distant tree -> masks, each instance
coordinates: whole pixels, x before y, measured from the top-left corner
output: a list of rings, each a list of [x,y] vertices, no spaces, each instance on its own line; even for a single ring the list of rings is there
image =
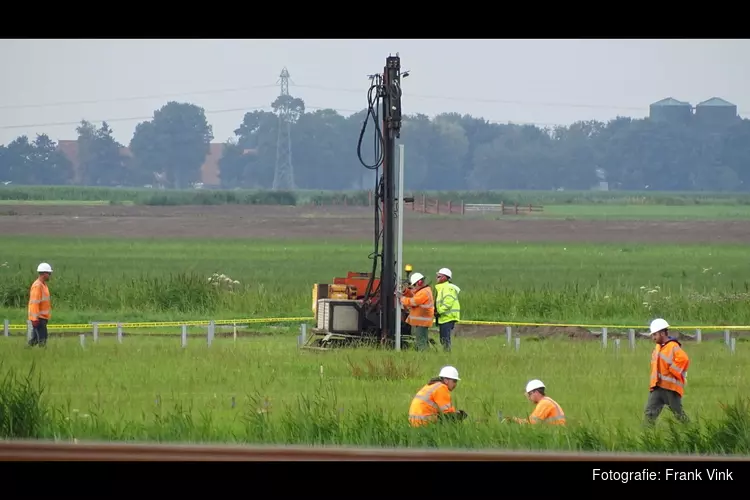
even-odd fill
[[[0,145],[0,182],[6,182],[11,181],[10,160],[10,156],[8,153],[7,147],[3,145]]]
[[[234,130],[237,147],[243,150],[252,149],[256,150],[251,162],[244,168],[240,182],[244,186],[256,188],[270,188],[272,184],[276,159],[276,150],[278,126],[278,116],[268,111],[253,111],[245,114],[242,122],[238,128]],[[234,148],[224,149],[224,155],[234,155]]]
[[[84,119],[77,128],[78,138],[78,153],[82,184],[96,186],[113,186],[129,184],[129,173],[127,167],[128,160],[122,153],[121,148],[124,147],[113,138],[111,129],[105,121],[98,130],[94,125]]]
[[[153,113],[153,120],[139,124],[131,141],[131,150],[140,170],[162,173],[170,187],[178,189],[188,187],[192,184],[201,180],[201,168],[209,151],[210,143],[213,138],[212,127],[207,122],[203,108],[187,103],[180,103],[172,101]]]
[[[50,185],[63,185],[72,183],[74,175],[74,171],[73,166],[69,159],[57,148],[57,144],[53,141],[45,134],[39,134],[34,142],[30,165],[34,173],[33,176],[35,184]]]
[[[4,154],[5,173],[3,181],[11,181],[15,184],[28,185],[35,184],[33,167],[34,145],[25,134],[18,137],[7,145]]]

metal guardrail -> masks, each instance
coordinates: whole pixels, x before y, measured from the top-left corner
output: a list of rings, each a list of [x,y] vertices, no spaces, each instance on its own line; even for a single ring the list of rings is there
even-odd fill
[[[329,447],[274,447],[159,444],[97,443],[90,442],[82,443],[39,441],[0,441],[0,461],[514,461],[566,461],[665,462],[688,462],[692,461],[713,462],[750,462],[750,456],[728,456],[640,454],[504,451],[471,451],[406,449],[384,448],[380,449]]]

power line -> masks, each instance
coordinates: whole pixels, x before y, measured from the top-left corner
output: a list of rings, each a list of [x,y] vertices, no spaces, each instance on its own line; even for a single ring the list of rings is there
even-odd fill
[[[63,126],[76,125],[80,124],[82,120],[77,121],[63,122],[53,122],[37,124],[10,125],[0,126],[0,129],[29,128]],[[267,109],[272,108],[269,106],[250,106],[252,107],[231,108],[215,110],[206,110],[204,114],[217,114],[230,112],[249,111]],[[153,119],[153,115],[148,116],[112,118],[107,119],[85,120],[92,123],[127,121],[152,120]]]
[[[565,107],[574,108],[604,109],[619,110],[638,111],[643,112],[648,109],[648,105],[642,107],[624,106],[619,106],[596,104],[531,101],[509,100],[497,99],[461,97],[434,95],[415,94],[409,93],[407,98],[428,99],[451,101],[504,104],[511,104],[531,106]],[[294,84],[293,87],[306,88],[326,91],[345,92],[360,93],[362,89],[338,88],[315,85],[306,85]],[[747,114],[742,110],[738,109],[738,114]]]
[[[0,105],[0,109],[15,109],[51,107],[69,105],[95,104],[109,102],[118,102],[153,99],[182,96],[238,92],[248,90],[276,87],[276,84],[263,85],[242,87],[196,91],[180,93],[174,93],[136,96],[102,99],[74,101],[63,101],[48,103],[27,104],[13,105]]]
[[[1,129],[42,128],[64,126],[79,125],[82,120],[76,120],[78,121],[38,123],[34,124],[9,125],[0,126]],[[218,114],[232,112],[266,110],[271,111],[271,106],[258,106],[212,110],[205,110],[205,115]],[[503,120],[484,119],[488,122],[495,124],[502,124],[533,125],[542,127],[551,126],[558,126],[564,124],[545,122],[530,122]],[[108,122],[106,123],[148,120],[153,119],[153,115],[148,116],[126,117],[93,120],[87,119],[85,120],[91,123],[95,123]],[[330,110],[342,113],[358,113],[365,110],[364,108],[359,110],[342,108],[336,108],[321,106],[313,106],[305,105],[305,109],[318,110]]]
[[[558,102],[541,102],[497,99],[458,97],[448,96],[417,94],[409,93],[407,97],[411,98],[432,99],[450,101],[474,102],[483,103],[514,104],[536,106],[573,107],[580,108],[609,109],[634,110],[643,111],[643,107],[601,105],[597,104],[568,103]],[[362,92],[360,90],[345,88],[337,88],[314,85],[307,85],[295,84],[294,87],[305,88],[327,91],[346,92]]]
[[[202,90],[180,93],[172,93],[89,100],[71,101],[63,101],[48,103],[25,104],[15,105],[0,105],[0,110],[51,107],[70,105],[94,104],[112,102],[121,102],[183,96],[217,94],[278,87],[278,83],[261,85],[230,88]],[[622,106],[597,104],[531,101],[483,98],[474,98],[439,95],[413,94],[409,92],[409,98],[439,100],[446,101],[506,104],[533,106],[580,108],[638,111],[644,112],[645,107]],[[290,86],[300,88],[337,92],[361,93],[361,89],[329,87],[320,85],[302,84],[297,84],[291,81]],[[745,112],[738,111],[739,115]]]

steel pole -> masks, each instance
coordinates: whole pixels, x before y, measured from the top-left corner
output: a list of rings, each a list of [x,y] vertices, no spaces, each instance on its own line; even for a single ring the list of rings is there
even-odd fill
[[[404,145],[400,143],[399,148],[398,182],[397,186],[398,190],[398,225],[396,242],[397,246],[396,270],[397,272],[397,286],[400,286],[402,280],[403,264],[403,230],[404,208]],[[401,311],[402,309],[400,301],[397,301],[396,306],[395,341],[395,347],[397,351],[401,351]]]

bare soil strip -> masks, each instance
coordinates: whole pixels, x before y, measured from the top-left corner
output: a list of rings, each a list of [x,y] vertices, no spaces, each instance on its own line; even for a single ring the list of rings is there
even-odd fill
[[[61,206],[5,205],[0,208],[0,235],[11,235],[192,238],[266,238],[321,239],[332,238],[369,240],[372,236],[373,214],[368,207],[291,207],[244,205],[157,207],[139,206]],[[403,230],[412,240],[441,240],[455,242],[536,242],[709,243],[750,243],[750,221],[598,221],[576,220],[526,220],[519,218],[500,220],[482,220],[456,215],[448,217],[429,216],[407,210]]]

